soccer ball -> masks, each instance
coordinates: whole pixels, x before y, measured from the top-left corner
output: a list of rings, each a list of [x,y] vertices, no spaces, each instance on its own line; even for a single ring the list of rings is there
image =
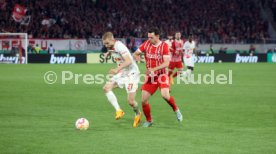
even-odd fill
[[[78,130],[87,130],[89,126],[89,121],[87,119],[83,118],[80,118],[76,121],[75,126]]]

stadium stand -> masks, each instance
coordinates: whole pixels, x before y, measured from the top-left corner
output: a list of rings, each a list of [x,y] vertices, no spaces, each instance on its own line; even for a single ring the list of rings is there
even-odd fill
[[[149,27],[158,26],[161,30],[164,37],[177,31],[181,31],[185,35],[191,33],[195,34],[199,43],[208,43],[212,42],[221,43],[254,43],[264,39],[270,38],[268,31],[268,22],[262,19],[260,13],[260,8],[253,0],[162,0],[164,1],[156,0],[62,0],[58,1],[50,0],[42,0],[38,1],[34,0],[22,1],[23,0],[10,1],[6,0],[4,5],[0,8],[0,31],[5,32],[25,32],[34,38],[100,38],[101,34],[106,31],[113,31],[116,37],[146,37],[146,32]],[[31,19],[29,25],[23,25],[14,21],[12,17],[12,10],[15,4],[19,4],[26,7],[28,10],[26,15],[30,15]]]

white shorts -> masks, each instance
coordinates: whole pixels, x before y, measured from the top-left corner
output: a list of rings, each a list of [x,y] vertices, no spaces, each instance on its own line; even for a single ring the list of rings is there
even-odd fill
[[[184,62],[186,67],[190,66],[188,67],[194,67],[194,61],[193,56],[189,58],[186,58],[184,55]]]
[[[120,73],[119,73],[112,77],[110,81],[113,82],[114,82],[119,86],[117,87],[122,88],[126,87],[125,88],[127,92],[127,93],[131,93],[136,92],[138,88],[138,84],[140,80],[140,74],[138,73],[133,72],[128,74]]]

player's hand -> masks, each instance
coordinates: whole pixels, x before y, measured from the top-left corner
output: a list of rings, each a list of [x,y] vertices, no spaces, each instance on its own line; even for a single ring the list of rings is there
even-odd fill
[[[105,52],[107,53],[104,53],[104,59],[107,59],[108,55],[109,57],[109,52]]]
[[[141,57],[138,55],[139,56],[135,55],[134,57],[135,61],[140,62],[141,61]]]
[[[146,74],[150,76],[154,76],[155,75],[154,70],[155,69],[150,68],[148,70],[147,68]]]
[[[118,69],[111,69],[109,72],[109,74],[117,74],[119,72]]]

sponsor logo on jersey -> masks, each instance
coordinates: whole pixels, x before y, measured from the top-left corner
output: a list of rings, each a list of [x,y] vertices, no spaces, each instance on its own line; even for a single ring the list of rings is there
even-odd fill
[[[146,54],[146,57],[152,59],[162,59],[162,56],[161,55],[153,54]]]

